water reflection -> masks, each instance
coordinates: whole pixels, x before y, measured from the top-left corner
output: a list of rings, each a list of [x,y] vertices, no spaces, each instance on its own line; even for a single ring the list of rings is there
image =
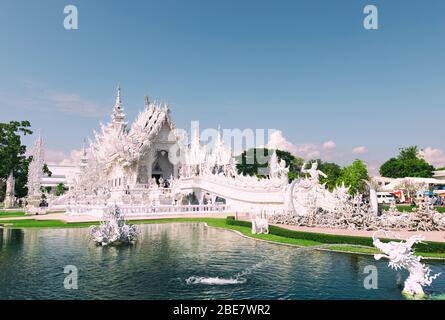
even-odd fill
[[[120,247],[99,247],[89,241],[88,229],[0,230],[0,299],[401,299],[400,288],[396,286],[397,273],[388,269],[385,261],[375,261],[372,257],[333,253],[275,245],[244,238],[230,231],[208,228],[201,224],[179,224],[166,224],[141,225],[141,237],[135,245]],[[363,288],[364,267],[370,264],[376,265],[379,272],[379,290],[367,290]],[[79,270],[79,290],[64,290],[63,285],[65,265],[76,265]],[[437,294],[445,293],[445,277],[440,277],[429,291]],[[445,272],[444,263],[430,263],[434,272]],[[402,274],[403,280],[407,274]]]

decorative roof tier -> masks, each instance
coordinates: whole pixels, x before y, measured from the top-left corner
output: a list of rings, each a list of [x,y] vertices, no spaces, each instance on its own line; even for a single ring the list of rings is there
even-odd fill
[[[141,111],[136,119],[129,129],[127,129],[127,122],[124,121],[125,117],[122,106],[120,88],[119,86],[115,105],[113,109],[112,122],[105,126],[101,124],[101,133],[95,132],[95,140],[91,145],[92,154],[100,163],[104,163],[108,168],[114,163],[118,163],[124,166],[128,166],[132,164],[140,158],[152,144],[165,124],[175,133],[175,127],[173,121],[171,120],[169,107],[165,104],[151,103],[147,97],[144,98],[145,109]]]

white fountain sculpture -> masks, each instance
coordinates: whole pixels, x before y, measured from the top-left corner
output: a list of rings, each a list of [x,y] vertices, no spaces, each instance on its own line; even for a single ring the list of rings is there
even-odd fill
[[[251,222],[252,226],[252,234],[268,234],[269,232],[269,226],[268,219],[264,217],[264,218],[261,216],[257,216],[253,218]]]
[[[404,284],[403,293],[409,297],[418,298],[426,297],[422,287],[431,285],[432,281],[440,275],[440,273],[432,275],[430,275],[431,269],[420,262],[422,257],[414,255],[413,245],[422,242],[425,238],[421,235],[415,235],[404,241],[397,242],[393,241],[385,243],[376,237],[377,231],[373,234],[373,245],[380,250],[384,254],[375,254],[374,259],[379,260],[385,258],[389,259],[389,267],[395,270],[405,269],[410,273]]]
[[[105,246],[110,245],[129,244],[135,242],[139,233],[139,232],[135,225],[128,224],[125,218],[125,215],[123,214],[118,206],[115,206],[110,208],[104,215],[100,225],[92,227],[90,232],[92,241],[93,240],[99,245]]]

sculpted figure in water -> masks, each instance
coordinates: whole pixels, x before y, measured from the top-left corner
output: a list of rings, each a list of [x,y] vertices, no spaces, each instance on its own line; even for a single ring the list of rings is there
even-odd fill
[[[111,245],[128,244],[132,243],[136,240],[139,233],[136,226],[128,224],[125,218],[125,216],[117,205],[112,207],[108,208],[108,212],[104,214],[103,219],[100,225],[92,227],[90,231],[91,238],[96,244],[104,246]]]
[[[404,241],[398,242],[392,241],[385,243],[376,237],[378,231],[373,234],[373,245],[380,250],[384,254],[375,254],[374,256],[376,260],[383,258],[387,258],[389,261],[389,267],[395,270],[405,269],[410,273],[404,284],[403,293],[410,297],[419,298],[423,298],[425,294],[422,287],[431,285],[432,281],[441,274],[430,275],[431,269],[420,262],[423,257],[415,256],[412,246],[423,241],[424,237],[420,235],[415,235]]]

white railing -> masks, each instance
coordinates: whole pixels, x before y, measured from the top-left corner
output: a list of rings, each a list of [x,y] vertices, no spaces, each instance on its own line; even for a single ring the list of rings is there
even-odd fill
[[[179,214],[214,214],[228,212],[229,210],[228,206],[224,204],[194,205],[157,205],[159,206],[145,205],[124,204],[122,205],[118,205],[121,211],[128,217],[152,215]],[[68,206],[66,212],[70,215],[85,215],[102,216],[106,211],[110,209],[109,207],[102,205],[71,205],[73,206]]]

